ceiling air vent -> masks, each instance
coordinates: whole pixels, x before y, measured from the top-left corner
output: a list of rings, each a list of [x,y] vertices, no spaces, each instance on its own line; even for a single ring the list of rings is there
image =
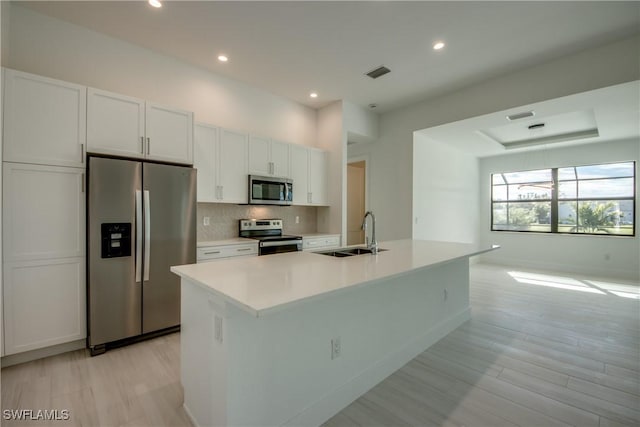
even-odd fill
[[[535,113],[534,111],[525,111],[527,112],[518,113],[506,116],[506,118],[510,121],[512,121],[530,117],[534,117]]]
[[[376,79],[390,72],[391,70],[384,66],[380,66],[370,71],[365,74],[366,75],[373,79]]]

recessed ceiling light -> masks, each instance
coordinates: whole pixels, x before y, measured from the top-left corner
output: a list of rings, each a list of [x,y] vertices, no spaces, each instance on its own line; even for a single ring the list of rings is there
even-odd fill
[[[317,98],[318,96],[319,95],[315,92],[311,92],[309,96],[312,98]]]
[[[158,0],[150,0],[148,1],[149,5],[150,5],[156,8],[161,8],[162,6],[161,2]]]
[[[218,58],[219,61],[222,62],[226,62],[228,61],[228,57],[225,55],[219,55]]]
[[[445,46],[444,42],[440,41],[439,41],[435,43],[434,42],[433,49],[436,50],[440,50],[444,48]]]

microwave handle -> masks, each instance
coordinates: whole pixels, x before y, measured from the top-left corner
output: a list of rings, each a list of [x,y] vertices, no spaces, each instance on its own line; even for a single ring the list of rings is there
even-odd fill
[[[290,189],[289,191],[290,184],[288,183],[284,183],[285,189],[284,201],[289,201],[290,193]]]

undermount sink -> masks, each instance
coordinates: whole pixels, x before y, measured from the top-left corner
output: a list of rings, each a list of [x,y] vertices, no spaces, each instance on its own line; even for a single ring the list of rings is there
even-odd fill
[[[372,254],[372,250],[368,248],[364,247],[348,247],[346,248],[342,248],[328,251],[314,252],[315,253],[328,256],[339,257],[346,257],[365,254]],[[388,249],[378,249],[378,252],[382,252]]]

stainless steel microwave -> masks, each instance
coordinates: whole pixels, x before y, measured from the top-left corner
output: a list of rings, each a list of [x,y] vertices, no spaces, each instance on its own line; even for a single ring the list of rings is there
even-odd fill
[[[272,205],[291,205],[293,197],[293,182],[291,179],[283,178],[249,175],[249,191],[248,198],[249,204]]]

